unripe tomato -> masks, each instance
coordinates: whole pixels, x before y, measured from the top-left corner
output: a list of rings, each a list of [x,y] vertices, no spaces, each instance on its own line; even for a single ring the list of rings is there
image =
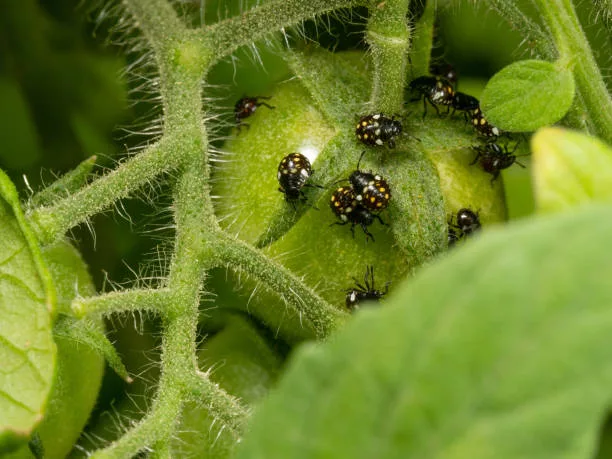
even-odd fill
[[[364,145],[355,135],[356,122],[364,115],[375,113],[368,105],[371,76],[368,70],[368,56],[354,52],[338,53],[317,50],[293,53],[288,59],[297,77],[278,85],[267,96],[266,103],[274,108],[262,106],[242,121],[250,126],[234,130],[234,136],[222,147],[228,156],[215,165],[214,178],[218,217],[227,231],[252,244],[260,246],[264,252],[290,269],[337,308],[344,309],[346,291],[363,279],[367,266],[374,266],[376,286],[382,288],[387,281],[392,285],[447,248],[448,220],[463,207],[478,213],[484,232],[488,225],[505,219],[506,211],[501,183],[491,184],[489,175],[471,163],[475,156],[470,146],[479,143],[474,133],[461,117],[439,118],[431,114],[422,120],[422,104],[407,105],[404,113],[386,115],[401,120],[403,133],[395,137],[395,147]],[[392,190],[388,208],[376,214],[384,223],[375,218],[367,228],[375,240],[366,235],[358,224],[350,232],[350,223],[343,225],[330,208],[330,197],[339,187],[350,186],[348,179],[364,152],[358,169],[382,176]],[[249,303],[259,302],[261,306],[248,308],[291,341],[309,337],[308,327],[296,314],[292,314],[273,292],[263,293],[260,288]],[[303,154],[311,164],[313,172],[302,189],[306,200],[286,201],[277,181],[278,166],[284,157],[295,152]],[[245,291],[250,295],[255,285],[247,284]]]

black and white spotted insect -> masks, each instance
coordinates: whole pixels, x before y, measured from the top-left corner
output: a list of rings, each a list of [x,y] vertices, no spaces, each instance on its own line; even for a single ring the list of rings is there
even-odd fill
[[[429,70],[432,75],[444,78],[452,84],[455,89],[457,88],[458,80],[458,74],[456,70],[453,65],[445,61],[441,61],[436,63],[432,63]]]
[[[454,95],[451,103],[452,111],[451,116],[457,111],[462,111],[467,122],[468,120],[468,114],[472,115],[473,111],[479,109],[479,100],[476,98],[467,94],[457,91]]]
[[[362,205],[358,203],[353,187],[343,186],[335,190],[332,194],[330,201],[330,207],[339,220],[331,225],[342,225],[351,224],[351,232],[354,238],[354,227],[359,224],[366,236],[366,242],[370,237],[374,242],[374,236],[368,231],[367,227],[371,225],[376,218],[382,225],[386,225],[381,218]]]
[[[451,246],[465,237],[469,237],[481,228],[481,224],[479,216],[477,212],[475,212],[468,208],[462,208],[457,212],[455,221],[452,216],[448,223],[448,245]]]
[[[270,109],[274,109],[275,107],[263,101],[271,98],[269,97],[257,96],[255,97],[243,97],[236,102],[234,109],[234,117],[239,130],[240,130],[242,126],[249,127],[249,125],[243,122],[243,119],[250,117],[260,106],[264,106]]]
[[[391,190],[386,180],[380,175],[360,170],[360,164],[363,157],[366,152],[362,152],[356,170],[352,172],[348,179],[355,193],[357,202],[371,211],[381,211],[387,207],[391,198]]]
[[[503,146],[503,147],[496,143],[493,142],[482,145],[474,146],[471,148],[478,153],[477,154],[471,165],[478,163],[485,172],[492,174],[491,185],[498,178],[501,170],[508,168],[515,163],[524,168],[525,166],[516,160],[517,156],[513,154],[517,147],[518,143],[514,146],[513,150],[509,151],[507,145]]]
[[[459,230],[465,235],[470,235],[481,228],[480,220],[477,212],[475,212],[468,208],[462,208],[457,212],[456,219],[456,225]]]
[[[305,186],[317,186],[305,183],[314,172],[312,169],[311,164],[307,157],[299,153],[290,153],[281,160],[278,167],[277,176],[279,184],[279,191],[283,193],[286,201],[294,203],[299,200],[306,201],[306,198],[302,189]]]
[[[389,281],[385,285],[384,290],[376,290],[374,280],[374,267],[370,265],[366,267],[366,271],[364,276],[363,285],[357,279],[353,278],[355,282],[355,286],[346,290],[345,304],[348,309],[352,311],[357,310],[361,302],[366,301],[379,301],[382,297],[388,293]]]
[[[471,115],[472,124],[477,133],[484,137],[496,138],[507,133],[493,125],[488,121],[485,118],[480,107],[475,108],[477,109],[472,110]]]
[[[368,115],[361,117],[356,127],[356,135],[358,139],[366,145],[375,146],[382,146],[386,143],[391,148],[395,148],[395,137],[402,133],[402,125],[400,121],[395,119],[395,117],[389,118],[382,113]]]
[[[423,119],[427,112],[427,103],[434,107],[438,115],[440,115],[438,105],[442,105],[447,107],[447,114],[453,101],[453,97],[455,92],[452,84],[446,78],[430,76],[421,76],[412,81],[409,85],[409,89],[412,94],[417,93],[418,97],[411,99],[413,101],[422,99],[424,107]]]

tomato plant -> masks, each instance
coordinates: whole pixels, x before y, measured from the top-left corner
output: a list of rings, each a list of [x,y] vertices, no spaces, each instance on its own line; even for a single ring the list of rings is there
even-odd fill
[[[98,90],[84,86],[70,94],[54,122],[66,125],[89,153],[68,172],[35,192],[29,182],[19,195],[14,176],[37,165],[43,148],[21,137],[34,137],[40,122],[28,114],[28,97],[42,88],[57,97],[69,72],[47,59],[51,45],[15,46],[15,56],[35,56],[50,77],[24,80],[22,93],[16,75],[1,84],[24,128],[10,137],[12,148],[26,152],[19,162],[12,157],[0,181],[3,269],[0,304],[0,355],[5,363],[0,388],[0,451],[12,457],[61,457],[84,454],[100,457],[131,457],[146,453],[162,457],[588,457],[597,450],[597,436],[607,413],[612,362],[608,355],[612,292],[607,282],[612,266],[604,248],[610,228],[612,101],[601,68],[609,41],[610,4],[575,5],[570,0],[519,2],[488,0],[482,4],[505,28],[465,18],[477,10],[473,2],[402,0],[274,0],[258,2],[129,0],[92,7],[98,30],[122,46],[135,117],[141,116],[141,128],[128,130],[131,154],[116,163],[89,155],[113,146],[93,126],[106,126],[116,109],[94,116],[81,107],[123,98],[97,67]],[[112,240],[98,216],[111,208],[151,235],[152,261],[138,253],[129,284],[121,285],[112,270],[107,283],[96,272],[117,251],[139,246],[131,227]],[[78,227],[102,228],[93,257]],[[291,169],[283,159],[293,152],[310,164]],[[49,18],[31,3],[30,13],[51,30]],[[469,61],[490,63],[493,70],[479,74]],[[5,6],[6,18],[23,19],[17,6]],[[511,40],[522,43],[523,58],[509,52]],[[77,245],[99,283],[94,288]],[[291,195],[281,174],[293,174]],[[131,334],[128,321],[149,331]],[[379,301],[361,302],[355,291]],[[443,61],[457,59],[454,71]],[[25,28],[9,28],[14,38]],[[109,369],[102,383],[102,361]]]

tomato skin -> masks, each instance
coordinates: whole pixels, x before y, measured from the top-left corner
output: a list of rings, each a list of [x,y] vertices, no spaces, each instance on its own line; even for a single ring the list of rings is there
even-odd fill
[[[264,95],[271,108],[258,110],[246,119],[249,127],[236,128],[221,150],[227,155],[215,164],[213,181],[217,215],[224,230],[262,249],[264,253],[291,270],[333,306],[346,311],[345,292],[355,285],[355,278],[361,281],[368,265],[375,268],[377,286],[390,282],[390,290],[423,263],[446,250],[448,238],[448,221],[459,209],[469,208],[478,213],[485,231],[488,224],[505,220],[506,210],[501,184],[490,185],[490,177],[477,167],[469,165],[474,158],[470,146],[477,141],[472,130],[459,117],[442,119],[432,115],[425,119],[410,106],[395,118],[402,126],[391,145],[366,146],[355,137],[355,122],[367,115],[367,85],[370,79],[366,56],[356,52],[332,53],[320,51],[297,53],[299,77],[278,84],[271,90],[247,96]],[[243,302],[232,296],[230,307],[253,314],[290,343],[315,337],[307,320],[287,308],[275,293],[243,277],[228,281],[242,286]],[[351,232],[352,220],[344,225],[330,207],[330,199],[338,187],[346,186],[364,150],[359,169],[383,176],[390,189],[390,201],[372,218],[360,218]],[[312,172],[303,188],[304,199],[288,203],[278,186],[277,173],[279,162],[291,153],[304,154],[312,165]],[[372,239],[363,231],[360,221],[365,222]],[[334,65],[336,78],[326,79]]]

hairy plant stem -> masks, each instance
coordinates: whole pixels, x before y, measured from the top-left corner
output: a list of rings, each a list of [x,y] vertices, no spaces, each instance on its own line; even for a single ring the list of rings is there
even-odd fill
[[[260,281],[269,289],[274,292],[283,292],[283,299],[293,309],[295,314],[311,322],[319,338],[323,338],[329,335],[348,315],[335,308],[322,299],[311,289],[306,286],[302,281],[281,265],[273,261],[258,250],[239,240],[223,235],[214,246],[220,264],[234,268],[238,267],[251,277]]]
[[[130,457],[155,445],[167,445],[175,430],[185,395],[190,391],[185,383],[186,375],[198,373],[196,353],[197,325],[200,290],[206,262],[201,257],[207,236],[218,228],[214,215],[208,185],[210,171],[207,158],[208,144],[201,112],[201,78],[208,64],[205,52],[186,34],[179,34],[185,29],[176,23],[176,17],[168,3],[160,0],[127,0],[128,7],[152,44],[160,66],[161,94],[164,106],[164,138],[178,138],[182,140],[178,148],[165,150],[167,159],[175,158],[174,165],[178,166],[179,177],[174,188],[174,203],[176,230],[175,249],[166,286],[171,293],[162,311],[163,331],[162,354],[162,370],[157,393],[151,410],[144,419],[115,443],[98,453],[99,457]],[[209,394],[211,405],[225,407],[229,396],[220,389]]]
[[[31,212],[28,216],[41,244],[49,244],[62,237],[70,229],[84,222],[90,217],[109,208],[117,201],[128,196],[139,188],[151,182],[160,175],[177,167],[183,159],[181,151],[181,142],[178,137],[168,136],[131,159],[108,174],[94,181],[89,185],[76,193],[58,201],[54,205],[39,208]],[[170,151],[176,153],[171,155]]]
[[[189,351],[194,345],[194,329],[191,316],[186,315],[163,318],[164,330],[162,344],[162,372],[160,377],[157,395],[150,410],[144,418],[118,440],[105,449],[96,452],[91,456],[96,459],[107,458],[121,458],[132,457],[158,442],[169,442],[179,416],[183,401],[185,389],[182,383],[185,374],[193,371],[193,362]]]
[[[412,40],[412,50],[410,55],[411,59],[412,72],[411,79],[425,75],[429,75],[430,62],[431,58],[431,51],[433,47],[434,31],[434,25],[436,13],[437,0],[431,0],[426,3],[424,11],[419,21],[416,25]]]
[[[370,15],[367,27],[366,39],[369,45],[374,65],[372,94],[370,100],[374,109],[391,114],[400,113],[403,105],[403,94],[406,83],[408,53],[410,41],[410,31],[406,18],[410,0],[387,0],[370,7]]]
[[[107,316],[116,313],[135,311],[146,311],[158,314],[162,314],[171,298],[172,292],[167,288],[153,290],[143,289],[136,289],[114,292],[98,296],[83,298],[76,298],[72,303],[72,310],[76,317],[80,317],[99,315]]]
[[[234,398],[228,395],[208,378],[208,373],[198,372],[195,375],[195,379],[189,380],[189,392],[187,396],[192,401],[207,407],[209,413],[227,427],[236,439],[240,438],[245,423],[249,414],[245,408]]]
[[[123,0],[129,12],[135,19],[135,26],[140,29],[150,45],[154,49],[156,57],[160,58],[163,50],[168,44],[178,39],[186,33],[186,27],[177,16],[170,3],[166,0]]]
[[[250,44],[268,35],[273,31],[277,31],[322,14],[342,8],[360,6],[373,3],[372,0],[272,0],[249,10],[240,15],[203,28],[201,34],[202,46],[211,50],[216,60],[229,55],[241,46]]]
[[[543,18],[551,31],[560,55],[560,65],[570,65],[575,79],[578,97],[574,101],[575,106],[583,100],[583,107],[577,107],[582,110],[582,115],[591,131],[609,143],[612,143],[612,98],[607,89],[586,37],[582,29],[573,6],[571,0],[532,0],[539,10]]]
[[[87,183],[96,161],[98,157],[94,155],[80,163],[78,166],[61,177],[47,187],[32,196],[27,204],[29,208],[33,208],[47,205],[51,205],[59,198],[70,194],[77,191]]]
[[[523,42],[535,57],[541,58],[549,60],[553,60],[557,57],[557,53],[549,35],[540,25],[535,22],[516,5],[516,2],[505,0],[485,0],[489,7],[496,12],[503,19],[507,22],[512,30],[518,30],[523,36]]]

